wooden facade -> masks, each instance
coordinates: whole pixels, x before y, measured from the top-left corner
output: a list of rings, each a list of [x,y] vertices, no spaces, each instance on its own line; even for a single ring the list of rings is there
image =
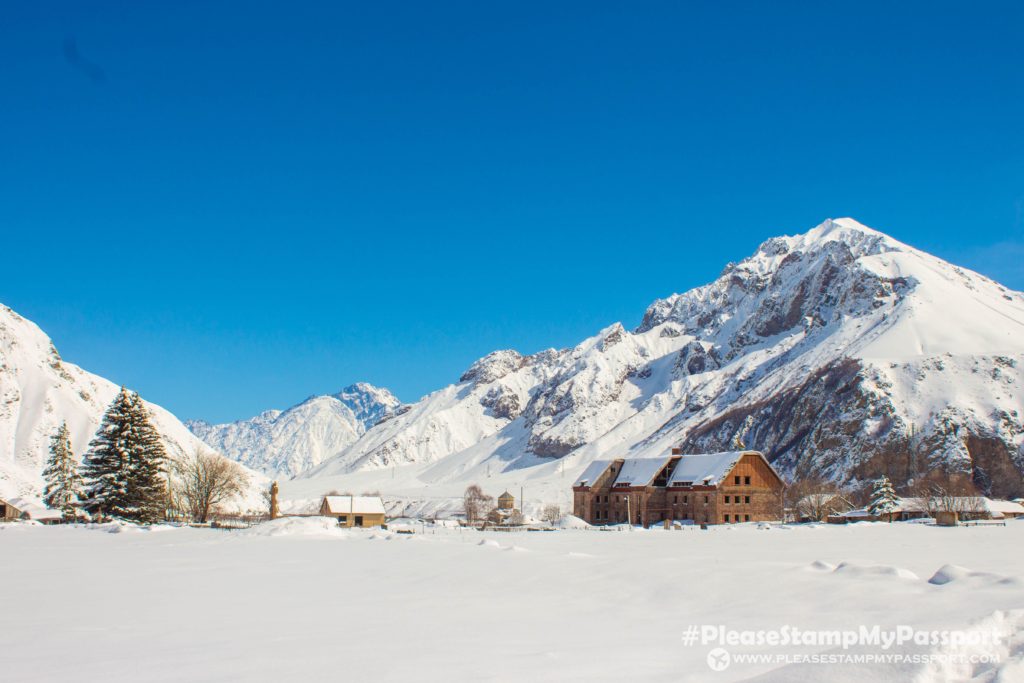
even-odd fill
[[[321,516],[334,517],[340,526],[360,528],[382,526],[386,524],[386,515],[383,502],[379,496],[325,496],[322,501],[319,512]]]
[[[674,451],[673,455],[660,459],[651,459],[640,468],[630,468],[627,459],[608,460],[606,467],[591,465],[589,478],[579,480],[574,487],[574,514],[591,524],[639,524],[645,527],[667,521],[700,524],[721,524],[780,520],[781,516],[783,482],[761,453],[756,451],[701,455],[682,455]],[[628,482],[630,469],[644,471],[642,480]]]
[[[11,502],[0,499],[0,521],[10,521],[17,520],[22,518],[22,511]]]
[[[22,520],[32,520],[47,524],[54,524],[63,522],[62,512],[55,510],[51,510],[36,502],[22,498],[11,498],[9,499],[0,499],[0,522]]]

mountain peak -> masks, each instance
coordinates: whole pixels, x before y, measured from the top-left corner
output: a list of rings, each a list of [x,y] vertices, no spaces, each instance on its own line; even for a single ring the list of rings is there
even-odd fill
[[[821,248],[832,242],[839,242],[848,246],[855,257],[897,250],[910,250],[908,246],[882,232],[867,226],[852,218],[846,217],[834,219],[829,218],[805,233],[791,237],[775,238],[786,242],[790,251],[806,251]]]
[[[201,421],[192,421],[187,424],[196,435],[228,456],[272,476],[293,476],[320,463],[356,440],[369,429],[386,417],[395,413],[403,403],[388,390],[362,381],[346,387],[336,394],[315,394],[284,411],[267,410],[252,418],[227,424],[211,425]]]

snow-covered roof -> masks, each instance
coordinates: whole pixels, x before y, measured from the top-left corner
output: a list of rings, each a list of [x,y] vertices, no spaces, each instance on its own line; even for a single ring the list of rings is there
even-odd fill
[[[30,519],[35,520],[50,520],[62,518],[62,513],[57,510],[53,510],[46,507],[40,502],[25,498],[19,497],[5,499],[9,505],[23,513],[27,514]]]
[[[932,507],[940,507],[948,505],[961,511],[987,511],[995,518],[1002,518],[1005,514],[1018,515],[1024,515],[1024,506],[1013,501],[997,500],[984,497],[968,497],[955,497],[951,500],[944,500],[941,504],[935,503]],[[901,497],[897,501],[892,513],[921,512],[929,513],[928,499],[920,497]],[[844,517],[859,517],[870,516],[866,508],[853,510],[840,515]]]
[[[820,507],[826,505],[841,506],[850,509],[854,506],[839,493],[829,492],[820,492],[806,495],[798,500],[795,507],[800,508],[806,506],[813,506]]]
[[[634,486],[647,486],[669,461],[669,456],[658,458],[633,458],[625,460],[619,473],[615,480],[615,485],[626,484]]]
[[[599,478],[612,463],[612,460],[595,460],[588,465],[574,483],[573,487],[582,486],[592,486],[595,481]]]
[[[385,508],[382,499],[378,496],[325,496],[328,514],[385,514]]]
[[[1009,514],[1024,515],[1024,505],[1013,501],[986,499],[986,505],[991,512]]]
[[[718,485],[743,455],[754,451],[735,451],[710,454],[701,454],[683,455],[680,459],[669,478],[669,485],[683,485],[684,481],[694,485]]]

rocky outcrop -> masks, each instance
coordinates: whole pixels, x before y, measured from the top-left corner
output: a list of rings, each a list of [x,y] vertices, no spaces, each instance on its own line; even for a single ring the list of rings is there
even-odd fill
[[[493,352],[475,362],[462,375],[459,379],[460,382],[475,382],[481,384],[489,384],[521,368],[525,363],[523,356],[514,350],[503,350]]]
[[[480,401],[483,406],[490,409],[491,413],[496,417],[511,420],[516,418],[523,411],[518,394],[502,384],[490,389]]]

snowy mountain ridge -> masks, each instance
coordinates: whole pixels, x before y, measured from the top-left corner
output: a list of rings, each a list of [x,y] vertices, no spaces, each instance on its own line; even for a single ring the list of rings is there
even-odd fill
[[[39,497],[43,489],[42,472],[49,454],[49,440],[63,420],[67,422],[75,455],[79,458],[86,452],[104,413],[119,390],[118,386],[75,365],[62,360],[50,338],[36,325],[5,306],[0,305],[0,498],[22,496]],[[147,402],[153,423],[163,438],[168,455],[174,459],[206,446],[167,410]],[[253,492],[242,503],[245,508],[259,504],[259,496],[255,489],[263,486],[263,477],[252,477]]]
[[[737,442],[763,450],[784,473],[815,473],[840,480],[869,478],[883,471],[903,481],[937,465],[963,469],[996,493],[1024,492],[1024,434],[1021,386],[1024,379],[1024,297],[981,275],[953,265],[849,219],[828,220],[802,235],[769,238],[749,258],[727,266],[715,282],[653,302],[632,333],[617,322],[571,349],[524,356],[512,350],[494,352],[474,363],[456,383],[427,396],[403,413],[372,428],[336,456],[299,476],[309,484],[294,486],[312,490],[317,479],[353,476],[372,485],[374,471],[411,465],[404,486],[457,489],[461,482],[504,474],[509,482],[550,480],[555,472],[579,469],[597,457],[658,455],[679,444],[692,452],[724,451]]]
[[[291,477],[312,467],[340,452],[355,441],[370,428],[401,408],[401,403],[390,391],[365,383],[356,383],[335,394],[313,396],[285,411],[268,410],[250,419],[215,425],[199,420],[186,421],[186,426],[201,439],[225,455],[272,477]]]

